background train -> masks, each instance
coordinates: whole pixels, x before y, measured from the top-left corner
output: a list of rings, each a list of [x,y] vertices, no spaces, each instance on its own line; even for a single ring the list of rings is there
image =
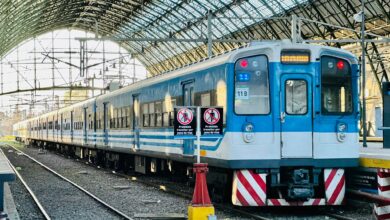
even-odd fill
[[[196,155],[194,140],[178,140],[173,138],[173,106],[224,106],[224,138],[201,140],[202,162],[207,162],[211,168],[208,177],[213,194],[228,194],[233,204],[239,206],[338,205],[343,203],[345,191],[345,168],[358,166],[359,145],[358,140],[359,102],[358,84],[359,74],[358,63],[355,55],[343,50],[329,47],[303,44],[293,44],[282,41],[255,44],[164,74],[138,82],[119,90],[15,124],[14,131],[18,140],[47,147],[54,147],[64,152],[118,169],[134,169],[138,172],[189,172]]]

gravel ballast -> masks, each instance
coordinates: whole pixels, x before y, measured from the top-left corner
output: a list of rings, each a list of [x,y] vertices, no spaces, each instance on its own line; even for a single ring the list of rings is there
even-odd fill
[[[2,147],[6,155],[12,164],[16,167],[20,174],[36,196],[49,215],[53,219],[121,219],[115,214],[110,212],[103,206],[67,182],[57,177],[26,157],[18,154],[6,147]],[[12,193],[15,190],[11,184],[11,186]],[[29,204],[21,204],[24,205],[31,205],[31,200]],[[31,218],[25,218],[28,219],[32,219],[32,215]]]
[[[191,200],[170,194],[146,185],[128,180],[122,177],[115,175],[110,171],[93,167],[82,161],[77,161],[48,151],[46,154],[42,154],[37,148],[29,147],[24,147],[20,149],[43,163],[86,189],[119,210],[132,217],[150,213],[155,215],[171,213],[182,214],[187,214],[187,207]],[[243,210],[272,219],[334,219],[328,216],[319,214],[318,210],[336,214],[355,219],[372,219],[372,205],[368,203],[364,203],[358,208],[353,204],[340,207],[261,207],[245,209]],[[169,178],[164,178],[153,176],[142,175],[136,177],[143,181],[158,183],[174,188],[184,189],[180,191],[192,191],[192,188],[183,183],[175,182],[169,182]],[[236,213],[232,213],[226,210],[221,210],[217,208],[216,213],[219,219],[248,219]]]

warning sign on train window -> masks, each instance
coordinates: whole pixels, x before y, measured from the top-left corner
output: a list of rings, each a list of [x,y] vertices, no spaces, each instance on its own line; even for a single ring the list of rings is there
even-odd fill
[[[201,108],[201,135],[204,136],[210,135],[215,136],[222,135],[223,133],[223,108],[217,107],[211,107],[207,108]]]
[[[180,136],[184,138],[195,138],[196,132],[196,108],[194,107],[175,107],[174,128],[174,135],[176,136]]]

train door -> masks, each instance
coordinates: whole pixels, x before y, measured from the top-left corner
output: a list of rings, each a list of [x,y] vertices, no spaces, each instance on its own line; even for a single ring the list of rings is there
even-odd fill
[[[103,125],[104,141],[104,145],[108,145],[108,103],[103,103]]]
[[[84,145],[86,145],[88,141],[88,127],[87,114],[88,114],[87,112],[88,108],[84,108],[83,111],[84,111],[83,114],[83,125],[84,123],[83,129]]]
[[[140,110],[139,95],[133,95],[133,132],[134,136],[133,143],[133,148],[138,149],[140,148]]]
[[[188,82],[183,83],[183,88],[182,86],[183,92],[182,90],[183,98],[183,106],[193,106],[194,104],[194,82],[192,81]],[[192,155],[194,154],[194,140],[190,139],[184,139],[183,142],[183,154]]]
[[[281,154],[282,158],[312,158],[313,154],[313,140],[312,111],[312,94],[311,77],[307,75],[301,75],[297,76],[293,75],[282,75],[281,80],[280,102],[281,106],[281,113],[280,117],[281,125]]]

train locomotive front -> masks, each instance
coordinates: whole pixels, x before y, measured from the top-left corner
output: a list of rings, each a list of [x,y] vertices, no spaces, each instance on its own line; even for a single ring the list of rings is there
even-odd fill
[[[351,54],[344,51],[320,46],[296,45],[282,46],[269,47],[254,53],[243,53],[231,58],[232,62],[230,78],[228,80],[231,87],[228,97],[228,105],[226,133],[224,138],[226,156],[229,160],[229,167],[233,169],[233,181],[232,204],[240,206],[252,206],[339,205],[343,203],[345,192],[345,168],[358,166],[358,124],[359,116],[358,93],[358,60]]]

